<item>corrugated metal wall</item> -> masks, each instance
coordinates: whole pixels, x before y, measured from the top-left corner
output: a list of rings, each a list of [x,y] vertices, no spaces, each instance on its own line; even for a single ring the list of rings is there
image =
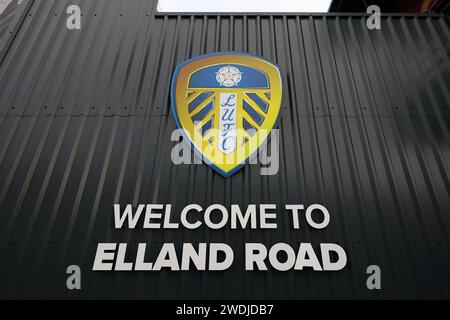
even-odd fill
[[[17,7],[17,3],[9,3],[8,2],[0,4],[0,42],[7,32],[9,25],[12,21],[14,18],[16,12]]]
[[[450,144],[450,42],[447,21],[441,16],[383,16],[381,30],[367,30],[364,15],[169,15],[153,13],[154,3],[145,0],[49,1],[30,1],[0,62],[0,297],[214,298],[450,298]],[[175,127],[170,111],[169,82],[176,65],[189,58],[216,51],[240,51],[260,55],[279,64],[286,79],[281,122],[281,154],[279,175],[261,177],[258,165],[250,165],[226,180],[205,165],[172,166],[170,134]],[[314,242],[337,242],[346,249],[350,262],[345,270],[337,273],[297,272],[244,272],[242,251],[234,265],[228,272],[98,273],[91,272],[97,242],[147,242],[157,245],[166,242],[230,242],[238,252],[244,242]],[[221,204],[278,203],[318,203],[324,204],[332,213],[330,226],[323,231],[290,230],[287,217],[281,217],[279,230],[267,231],[234,230],[156,231],[117,231],[113,229],[113,203],[172,203],[176,213],[188,203]],[[83,269],[83,291],[69,292],[65,286],[65,267],[76,263]],[[66,6],[76,3],[83,9],[82,31],[70,31],[65,28]],[[366,267],[374,263],[382,268],[382,291],[369,291],[366,287]]]

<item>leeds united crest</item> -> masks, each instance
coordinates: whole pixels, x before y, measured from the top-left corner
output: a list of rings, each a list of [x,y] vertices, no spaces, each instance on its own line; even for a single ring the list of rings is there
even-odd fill
[[[276,124],[280,110],[282,94],[282,82],[279,68],[265,59],[247,54],[230,52],[205,55],[186,61],[177,67],[172,80],[171,96],[172,100],[172,112],[178,127],[182,129],[186,140],[206,164],[224,176],[230,176],[241,168],[264,146],[272,128]]]

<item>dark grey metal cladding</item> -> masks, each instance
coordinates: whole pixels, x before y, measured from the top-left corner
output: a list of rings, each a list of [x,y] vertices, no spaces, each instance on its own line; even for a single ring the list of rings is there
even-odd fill
[[[4,11],[0,14],[0,45],[3,38],[4,40],[5,34],[7,38],[10,33],[8,29],[9,25],[13,21],[18,8],[17,4],[18,3],[13,1],[7,4],[2,5]]]
[[[1,114],[18,114],[22,115],[37,114],[47,115],[51,114],[72,115],[89,114],[118,115],[144,114],[144,107],[136,106],[135,98],[139,95],[139,76],[142,63],[152,10],[152,3],[144,0],[134,0],[131,6],[127,1],[78,1],[82,8],[82,31],[69,31],[66,27],[66,7],[77,2],[69,1],[34,1],[2,65],[1,78]],[[26,95],[19,94],[27,91]]]
[[[17,297],[26,296],[67,297],[72,295],[65,289],[64,266],[75,263],[83,267],[84,290],[81,296],[104,297],[255,297],[290,298],[325,297],[448,297],[448,227],[448,156],[449,118],[439,117],[282,117],[282,137],[280,170],[277,176],[260,177],[258,166],[248,166],[229,179],[224,179],[204,165],[188,166],[172,166],[170,159],[171,144],[166,141],[176,125],[167,117],[38,116],[2,117],[1,136],[7,139],[1,150],[0,180],[4,181],[0,195],[1,205],[0,232],[3,236],[1,251],[2,296]],[[299,231],[290,230],[287,216],[281,216],[277,231],[223,230],[167,231],[113,230],[112,203],[173,203],[175,213],[188,203],[198,203],[204,206],[210,203],[238,204],[259,203],[324,203],[332,213],[332,223],[325,231],[317,232],[304,228]],[[127,242],[132,246],[137,240],[159,245],[163,242],[228,242],[236,247],[236,267],[220,275],[192,273],[110,274],[90,273],[96,242]],[[345,271],[332,274],[306,272],[278,273],[251,273],[242,271],[242,251],[238,250],[244,241],[260,241],[271,244],[285,240],[294,244],[303,241],[338,241],[348,252],[350,263]],[[366,290],[364,284],[366,266],[375,262],[383,267],[383,291],[377,295]]]
[[[276,15],[245,16],[240,15],[220,16],[152,15],[152,5],[147,1],[134,0],[131,5],[124,1],[87,1],[83,3],[83,27],[81,31],[69,31],[65,26],[65,10],[69,1],[39,1],[33,3],[0,70],[1,96],[0,115],[57,114],[118,115],[167,115],[169,111],[169,95],[170,79],[175,66],[186,59],[206,53],[221,51],[241,51],[260,55],[274,61],[280,65],[287,79],[285,93],[286,101],[284,114],[296,116],[311,115],[449,115],[449,97],[448,29],[444,17],[407,17],[395,16],[382,18],[383,30],[371,31],[365,28],[366,17]]]
[[[450,194],[449,33],[445,18],[438,16],[383,16],[381,31],[365,29],[365,17],[354,15],[153,15],[154,3],[145,0],[63,1],[36,0],[31,3],[0,65],[0,272],[0,297],[207,298],[450,298],[449,214]],[[170,133],[176,127],[170,113],[169,88],[174,66],[189,58],[216,51],[241,51],[260,55],[280,65],[285,79],[283,111],[279,126],[281,130],[280,170],[277,176],[260,176],[258,165],[249,165],[226,180],[205,165],[172,165]],[[279,230],[153,230],[113,230],[113,203],[171,203],[175,214],[187,203],[214,204],[276,203],[280,208],[286,203],[323,203],[331,212],[331,225],[322,231],[289,229],[288,216],[279,216]],[[157,246],[164,242],[228,242],[236,249],[236,264],[226,272],[91,273],[96,243],[109,242],[147,242]],[[295,272],[243,272],[243,242],[267,243],[338,242],[346,249],[350,265],[339,273]],[[78,263],[83,269],[83,291],[74,294],[65,288],[65,266]],[[65,7],[76,2],[83,8],[83,30],[69,32],[65,26]],[[365,289],[366,266],[377,263],[382,269],[382,290],[376,293]]]

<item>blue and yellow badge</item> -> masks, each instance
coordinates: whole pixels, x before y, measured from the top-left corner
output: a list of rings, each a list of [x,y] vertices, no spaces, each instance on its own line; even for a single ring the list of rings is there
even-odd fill
[[[172,80],[171,96],[172,102],[172,112],[179,128],[183,129],[183,134],[194,150],[201,156],[205,163],[224,176],[230,176],[244,166],[257,152],[264,145],[272,129],[277,121],[281,106],[282,92],[282,81],[279,68],[265,59],[247,54],[230,52],[205,55],[186,61],[177,67]]]

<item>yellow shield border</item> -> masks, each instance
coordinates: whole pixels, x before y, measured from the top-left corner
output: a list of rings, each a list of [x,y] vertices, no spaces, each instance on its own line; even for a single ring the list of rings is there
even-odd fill
[[[224,177],[229,177],[242,168],[266,146],[270,131],[278,124],[282,101],[283,80],[279,66],[261,57],[246,53],[236,52],[218,52],[199,56],[185,61],[177,66],[173,75],[171,85],[171,108],[173,116],[178,128],[182,129],[183,136],[185,140],[199,157],[209,166]],[[187,118],[183,110],[185,99],[183,95],[186,91],[186,86],[192,73],[202,68],[223,64],[239,64],[262,70],[268,77],[270,85],[271,101],[269,105],[271,115],[264,126],[267,132],[262,138],[256,149],[251,151],[248,156],[241,154],[241,161],[230,167],[225,168],[218,165],[212,161],[197,147],[192,136],[194,129],[192,120]]]

